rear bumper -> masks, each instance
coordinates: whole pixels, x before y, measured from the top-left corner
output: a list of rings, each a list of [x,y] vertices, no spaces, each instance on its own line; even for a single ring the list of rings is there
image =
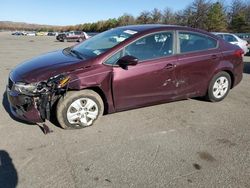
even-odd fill
[[[35,106],[34,100],[33,98],[28,96],[22,95],[14,91],[11,91],[8,87],[6,90],[11,112],[16,118],[24,120],[30,122],[35,123],[44,122],[40,115],[40,113]]]
[[[249,45],[247,46],[243,49],[244,53],[244,55],[248,53],[249,51]]]
[[[243,73],[244,65],[243,58],[240,63],[235,66],[234,71],[234,82],[232,88],[239,84],[243,78]]]

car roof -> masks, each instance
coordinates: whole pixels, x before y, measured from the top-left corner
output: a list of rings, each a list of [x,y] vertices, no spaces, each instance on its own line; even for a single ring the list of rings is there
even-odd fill
[[[140,32],[145,31],[153,30],[158,29],[168,28],[169,29],[174,29],[189,28],[185,26],[172,25],[156,24],[144,24],[142,25],[131,25],[119,27],[117,28],[132,30]]]
[[[187,31],[196,32],[202,33],[211,36],[209,37],[213,37],[216,36],[204,30],[198,29],[199,28],[194,28],[186,26],[174,25],[156,24],[144,24],[142,25],[131,25],[118,27],[118,28],[126,30],[126,29],[129,30],[135,31],[139,33],[152,32],[162,30],[164,29],[169,30],[183,30]]]

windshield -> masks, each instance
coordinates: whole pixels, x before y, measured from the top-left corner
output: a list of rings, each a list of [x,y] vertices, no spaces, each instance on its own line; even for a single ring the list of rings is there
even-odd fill
[[[113,47],[137,33],[137,31],[130,30],[122,28],[118,28],[116,29],[112,29],[94,36],[91,38],[85,41],[74,47],[72,48],[82,54],[84,56],[91,57],[95,57],[103,53]]]

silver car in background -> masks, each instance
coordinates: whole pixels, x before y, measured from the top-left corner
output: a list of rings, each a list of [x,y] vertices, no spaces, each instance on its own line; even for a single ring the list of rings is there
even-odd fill
[[[234,34],[230,33],[229,33],[213,32],[213,34],[222,38],[226,41],[232,44],[238,45],[244,52],[244,54],[247,54],[249,50],[248,47],[248,42],[240,38]]]

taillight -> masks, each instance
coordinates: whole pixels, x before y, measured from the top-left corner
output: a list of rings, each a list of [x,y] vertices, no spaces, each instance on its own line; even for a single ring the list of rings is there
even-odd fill
[[[245,52],[241,49],[239,49],[235,51],[234,54],[235,56],[241,58],[239,57],[243,57],[242,56],[244,53]]]

